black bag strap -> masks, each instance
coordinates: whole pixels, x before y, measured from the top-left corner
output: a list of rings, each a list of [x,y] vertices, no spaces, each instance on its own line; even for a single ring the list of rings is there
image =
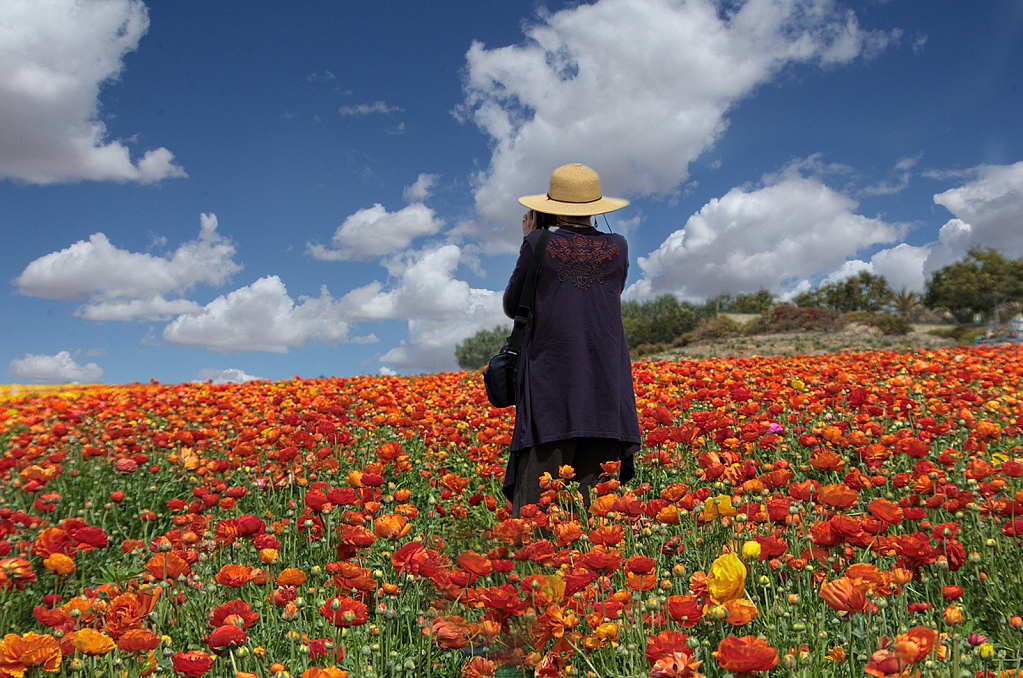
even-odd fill
[[[520,351],[525,328],[533,299],[536,279],[541,259],[546,249],[551,233],[549,229],[543,229],[527,270],[523,288],[521,294],[512,332],[508,339],[508,351],[517,355]]]

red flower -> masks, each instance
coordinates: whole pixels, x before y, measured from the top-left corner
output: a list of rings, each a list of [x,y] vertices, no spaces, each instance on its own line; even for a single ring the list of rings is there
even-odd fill
[[[248,634],[241,628],[232,624],[227,624],[214,629],[206,638],[207,644],[216,655],[221,655],[224,649],[245,644],[248,640]]]
[[[669,616],[675,621],[687,628],[692,628],[703,617],[703,607],[698,597],[694,595],[675,595],[667,597],[667,611]]]
[[[713,654],[722,668],[740,675],[756,671],[766,671],[777,665],[779,658],[776,650],[764,639],[754,636],[746,636],[742,637],[728,636],[720,642],[717,650]]]
[[[213,665],[215,661],[214,657],[202,651],[196,650],[186,652],[179,651],[173,656],[172,661],[173,668],[176,673],[183,674],[192,678],[197,678],[208,672]]]
[[[368,609],[364,603],[347,597],[335,597],[326,601],[319,609],[320,614],[336,626],[341,627],[356,626],[364,624],[368,619]]]
[[[866,596],[867,587],[847,577],[841,577],[824,585],[818,595],[834,610],[845,613],[862,612],[866,607],[868,602]]]

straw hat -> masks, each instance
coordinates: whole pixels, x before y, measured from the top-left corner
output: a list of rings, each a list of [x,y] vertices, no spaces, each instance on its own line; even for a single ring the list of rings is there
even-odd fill
[[[555,215],[574,216],[588,216],[610,212],[626,207],[630,203],[627,200],[602,196],[599,177],[595,171],[585,165],[574,163],[557,168],[551,175],[549,193],[519,197],[519,203],[536,211]]]

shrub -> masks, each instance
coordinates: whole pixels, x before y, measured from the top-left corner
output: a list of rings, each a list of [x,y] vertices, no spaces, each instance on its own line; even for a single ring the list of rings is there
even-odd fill
[[[766,314],[744,326],[743,331],[746,335],[781,333],[801,330],[808,331],[834,332],[842,327],[839,314],[829,309],[797,307],[790,305],[779,305],[774,308],[771,313]]]
[[[904,316],[872,313],[859,311],[844,314],[841,319],[844,323],[854,322],[878,328],[886,335],[906,336],[912,329],[909,319]]]

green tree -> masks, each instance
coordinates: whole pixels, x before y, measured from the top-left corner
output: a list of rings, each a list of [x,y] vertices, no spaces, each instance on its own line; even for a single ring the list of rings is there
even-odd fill
[[[754,293],[736,295],[728,305],[727,310],[733,313],[753,313],[764,314],[770,312],[773,307],[775,302],[775,297],[766,289],[762,288]]]
[[[947,308],[961,324],[970,322],[974,314],[990,315],[995,323],[999,323],[999,311],[1011,303],[1023,301],[1023,259],[1009,259],[995,249],[975,246],[968,251],[966,258],[935,271],[927,283],[923,304],[929,308]]]
[[[904,286],[894,296],[892,306],[897,314],[904,317],[909,317],[916,311],[920,304],[920,298],[918,294],[910,291]]]
[[[622,316],[628,347],[633,348],[644,344],[669,343],[696,327],[697,319],[692,304],[680,302],[674,295],[667,294],[646,302],[628,301],[622,302]]]
[[[895,294],[883,276],[873,274],[865,270],[856,275],[836,282],[827,281],[816,290],[808,291],[794,297],[791,301],[798,307],[808,307],[825,308],[841,312],[864,311],[874,313],[880,312],[894,302]]]
[[[507,338],[512,329],[506,325],[496,327],[490,330],[485,329],[466,339],[463,343],[456,345],[455,356],[460,369],[478,369],[487,365],[492,357],[507,343]]]

